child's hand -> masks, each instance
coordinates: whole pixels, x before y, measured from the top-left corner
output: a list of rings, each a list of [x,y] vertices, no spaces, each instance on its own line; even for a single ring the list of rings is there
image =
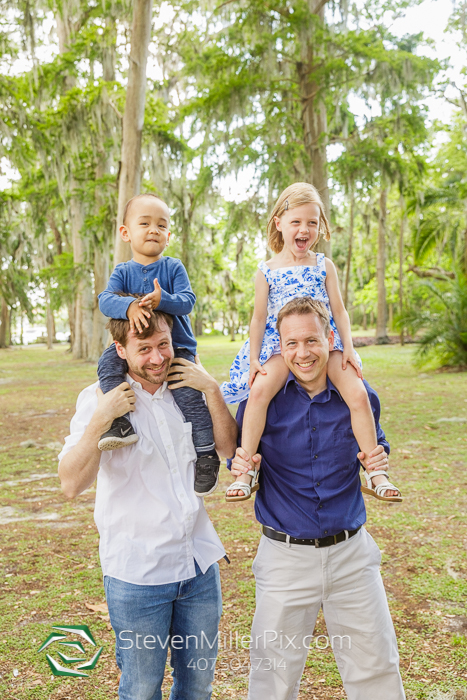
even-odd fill
[[[342,368],[344,371],[349,363],[355,370],[359,378],[363,379],[362,371],[356,360],[355,355],[353,348],[349,350],[344,348],[342,355]]]
[[[133,331],[135,334],[143,332],[143,326],[148,329],[148,323],[146,319],[150,318],[151,312],[144,308],[139,308],[137,300],[131,303],[127,310],[127,316],[129,320],[130,324],[130,331]]]
[[[148,294],[142,298],[139,302],[139,307],[146,307],[151,309],[155,309],[159,306],[161,298],[161,291],[162,291],[157,278],[154,281],[154,292]]]
[[[249,382],[249,388],[251,389],[257,373],[261,373],[263,375],[267,375],[267,373],[263,366],[260,364],[259,360],[253,360],[250,365]]]

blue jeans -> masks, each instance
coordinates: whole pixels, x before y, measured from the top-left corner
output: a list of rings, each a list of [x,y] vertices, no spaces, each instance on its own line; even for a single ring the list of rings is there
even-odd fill
[[[213,426],[211,417],[201,392],[189,387],[183,387],[173,390],[173,396],[186,421],[192,423],[192,437],[194,446],[198,456],[212,452],[214,448]],[[125,381],[125,376],[128,370],[128,366],[125,360],[119,357],[113,342],[101,356],[98,363],[98,375],[101,388],[104,394],[110,391]],[[185,348],[174,348],[175,358],[184,358],[194,363],[195,357],[191,352]]]
[[[173,684],[169,700],[210,700],[212,692],[212,683],[218,646],[218,627],[222,609],[219,567],[215,562],[203,575],[196,563],[196,577],[181,582],[161,585],[135,585],[106,576],[104,583],[111,624],[116,635],[116,662],[122,672],[119,687],[119,700],[162,700],[161,690],[168,651],[170,647]]]

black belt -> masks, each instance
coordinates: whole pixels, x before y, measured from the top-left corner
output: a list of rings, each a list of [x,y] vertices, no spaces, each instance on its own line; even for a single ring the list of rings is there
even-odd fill
[[[361,526],[355,530],[345,530],[337,534],[321,538],[311,539],[305,539],[295,538],[266,526],[262,525],[262,531],[265,536],[271,539],[292,544],[307,545],[311,545],[317,548],[330,546],[346,540],[354,536],[360,530]]]

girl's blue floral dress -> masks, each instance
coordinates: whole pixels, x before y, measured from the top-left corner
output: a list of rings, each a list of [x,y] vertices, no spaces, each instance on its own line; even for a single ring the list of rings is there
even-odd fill
[[[263,273],[269,285],[269,291],[266,327],[260,354],[259,361],[262,365],[274,354],[280,354],[279,334],[276,329],[277,316],[281,308],[287,303],[296,297],[309,296],[324,303],[330,314],[331,327],[334,332],[334,350],[343,351],[343,345],[332,315],[325,283],[326,276],[325,261],[325,254],[317,253],[317,266],[303,266],[285,267],[272,270],[263,261],[257,266]],[[226,403],[235,404],[247,399],[249,394],[250,341],[248,339],[240,350],[233,363],[230,370],[230,382],[224,382],[220,388]],[[355,353],[358,362],[361,367],[361,358]]]

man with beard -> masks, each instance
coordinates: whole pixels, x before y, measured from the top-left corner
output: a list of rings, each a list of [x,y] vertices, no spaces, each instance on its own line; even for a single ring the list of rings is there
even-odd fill
[[[173,353],[171,338],[172,318],[165,313],[154,311],[142,332],[130,331],[129,320],[111,319],[109,326],[118,353],[128,364],[127,381],[106,394],[101,393],[97,382],[80,393],[69,436],[59,457],[59,475],[65,496],[74,498],[92,485],[97,476],[95,519],[100,537],[100,556],[111,623],[116,635],[116,660],[122,672],[119,689],[120,700],[152,700],[160,698],[168,647],[171,651],[174,682],[172,697],[207,700],[211,697],[221,604],[218,560],[226,554],[205,510],[203,500],[194,494],[194,466],[196,455],[191,437],[191,423],[185,423],[168,387],[167,379],[175,381],[174,388],[189,386],[203,392],[213,420],[216,449],[220,455],[231,456],[235,450],[237,427],[224,402],[217,383],[200,365],[181,359],[171,368]],[[131,422],[140,439],[126,450],[102,452],[97,448],[98,439],[110,426],[113,420],[131,411]]]

